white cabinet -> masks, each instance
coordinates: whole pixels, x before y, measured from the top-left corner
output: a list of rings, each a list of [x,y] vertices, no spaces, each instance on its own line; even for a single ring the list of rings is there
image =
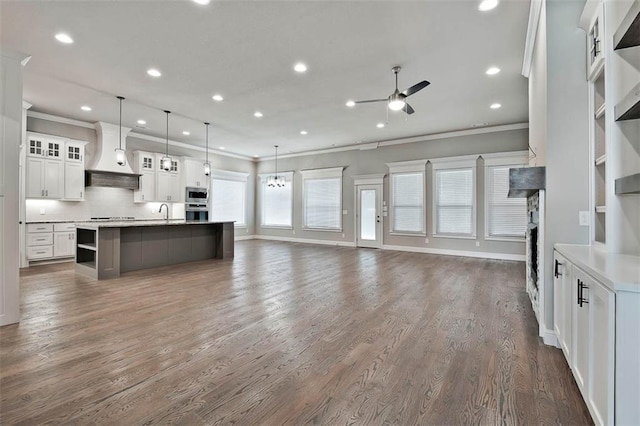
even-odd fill
[[[586,52],[587,56],[587,79],[590,81],[597,72],[599,68],[604,62],[605,51],[604,36],[604,4],[602,1],[597,7],[595,12],[590,21],[589,29],[587,33],[587,48]]]
[[[157,166],[155,154],[141,151],[134,151],[134,170],[141,175],[139,181],[139,189],[134,191],[134,202],[151,202],[156,200],[156,174]]]
[[[47,158],[27,157],[26,178],[26,198],[40,198],[57,199],[62,198],[63,170],[63,163],[59,160],[51,160]]]
[[[64,166],[64,199],[71,201],[80,201],[84,200],[84,165],[80,163],[67,162]]]
[[[54,232],[54,238],[53,257],[73,257],[75,254],[75,231],[68,231],[64,232]]]
[[[588,285],[586,275],[579,268],[572,268],[573,273],[572,276],[572,298],[574,302],[573,311],[573,347],[571,351],[573,354],[572,367],[576,381],[584,396],[587,390],[588,384],[589,354],[589,309],[588,302],[583,302],[584,287]]]
[[[171,161],[171,167],[169,171],[165,171],[160,168],[156,171],[156,189],[157,201],[168,202],[182,202],[183,200],[184,191],[181,187],[181,164],[179,160],[174,157]],[[161,158],[165,156],[162,154],[156,154],[156,164],[160,165]]]
[[[204,170],[204,162],[192,159],[184,159],[183,164],[184,186],[188,187],[209,188],[210,177],[205,175]]]
[[[26,236],[27,256],[28,260],[45,260],[58,258],[73,257],[75,254],[75,224],[71,223],[58,223],[54,224],[48,223],[33,224],[27,224],[26,228],[27,232]]]
[[[27,155],[34,157],[45,157],[54,160],[61,160],[64,147],[64,139],[51,136],[34,133],[28,133],[27,137],[28,141],[28,148]]]
[[[558,342],[567,359],[571,359],[572,353],[572,338],[571,334],[572,318],[572,287],[570,282],[571,266],[564,257],[554,251],[554,328]]]

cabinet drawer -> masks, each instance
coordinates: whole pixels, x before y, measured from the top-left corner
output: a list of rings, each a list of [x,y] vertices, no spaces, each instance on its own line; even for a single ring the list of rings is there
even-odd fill
[[[45,223],[41,224],[27,224],[27,233],[32,233],[49,232],[53,232],[53,224],[48,223]]]
[[[54,232],[61,232],[74,231],[75,229],[75,224],[73,223],[58,223],[54,224]]]
[[[31,234],[27,234],[27,247],[35,246],[52,245],[53,243],[53,233],[33,233]]]
[[[35,247],[27,247],[27,258],[31,260],[35,259],[39,259],[52,258],[53,256],[53,246],[49,246]]]

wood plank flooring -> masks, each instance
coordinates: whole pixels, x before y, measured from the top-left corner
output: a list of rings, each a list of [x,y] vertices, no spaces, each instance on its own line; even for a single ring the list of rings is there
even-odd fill
[[[398,252],[261,241],[236,242],[235,260],[208,260],[184,265],[127,273],[118,279],[98,282],[74,274],[71,263],[34,267],[22,272],[22,322],[0,328],[0,424],[237,424],[241,425],[320,424],[591,424],[590,417],[560,350],[543,345],[536,335],[537,324],[524,290],[524,263]]]

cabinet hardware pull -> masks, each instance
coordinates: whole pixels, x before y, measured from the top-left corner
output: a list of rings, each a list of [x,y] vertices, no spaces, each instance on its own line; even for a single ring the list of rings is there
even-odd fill
[[[555,260],[555,263],[554,274],[557,279],[560,275],[561,276],[563,275],[560,273],[558,268],[564,264],[562,263],[557,260]]]

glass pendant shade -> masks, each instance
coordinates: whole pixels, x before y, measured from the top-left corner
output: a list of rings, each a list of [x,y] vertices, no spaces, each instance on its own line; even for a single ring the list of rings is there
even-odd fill
[[[278,145],[274,145],[275,151],[275,174],[267,177],[266,185],[269,187],[284,187],[286,184],[286,180],[278,176],[278,159],[277,155],[278,149]]]
[[[161,160],[161,166],[164,171],[170,171],[171,167],[171,158],[167,156],[164,156]]]
[[[210,123],[209,122],[205,122],[206,133],[206,137],[205,158],[205,162],[203,163],[205,176],[210,176],[211,170],[211,165],[209,161],[208,160],[208,131]]]
[[[116,157],[116,161],[118,165],[123,166],[126,164],[126,157],[125,152],[124,150],[120,148],[116,148],[115,151]]]
[[[205,162],[204,165],[204,172],[205,176],[210,176],[211,170],[211,164],[209,162]]]

